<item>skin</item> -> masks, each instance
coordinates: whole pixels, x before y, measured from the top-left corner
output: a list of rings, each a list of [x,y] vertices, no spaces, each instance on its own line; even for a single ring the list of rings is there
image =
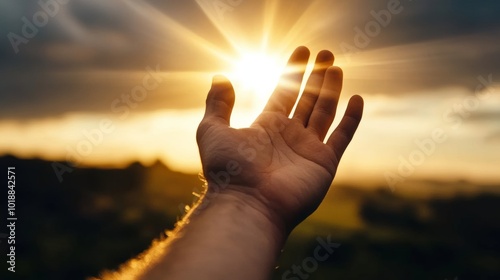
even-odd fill
[[[323,51],[318,54],[313,72],[299,101],[293,116],[289,118],[290,113],[297,100],[309,56],[309,49],[299,46],[291,56],[284,74],[262,113],[249,128],[237,129],[230,128],[230,117],[235,98],[233,89],[229,81],[221,76],[215,76],[213,85],[208,95],[206,113],[198,129],[197,138],[203,165],[203,171],[209,182],[209,192],[216,185],[207,174],[225,171],[228,160],[235,160],[242,169],[240,174],[231,177],[230,186],[225,187],[225,191],[236,194],[242,193],[252,196],[260,205],[261,211],[277,220],[272,222],[282,224],[288,232],[317,208],[329,189],[336,172],[340,159],[351,139],[362,117],[363,101],[360,96],[353,96],[341,122],[324,144],[325,137],[334,119],[342,85],[342,70],[332,65],[335,57],[328,51]],[[234,148],[252,146],[257,153],[253,156],[249,156]],[[252,145],[250,139],[259,139],[259,144]],[[248,145],[240,144],[250,141]]]
[[[207,192],[200,202],[191,211],[167,241],[157,243],[136,262],[136,271],[131,279],[210,279],[218,280],[231,279],[268,279],[283,245],[293,228],[313,212],[320,204],[327,192],[335,175],[340,159],[352,138],[362,117],[363,99],[356,95],[351,98],[341,122],[326,140],[327,133],[334,119],[342,85],[342,70],[332,65],[335,57],[328,51],[321,51],[316,58],[314,69],[299,100],[294,115],[289,115],[297,101],[310,53],[306,47],[298,47],[291,56],[285,72],[263,111],[250,127],[241,129],[230,128],[230,118],[236,95],[231,84],[224,76],[215,76],[206,101],[206,112],[197,130],[197,139],[207,185]],[[118,279],[125,279],[122,274]]]

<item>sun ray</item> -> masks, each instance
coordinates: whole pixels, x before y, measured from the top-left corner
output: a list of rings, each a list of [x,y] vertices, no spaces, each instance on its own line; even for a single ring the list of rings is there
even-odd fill
[[[236,36],[235,36],[237,32],[232,32],[229,28],[227,22],[225,25],[223,21],[218,13],[217,15],[215,10],[211,9],[210,5],[213,4],[213,1],[209,1],[209,2],[201,0],[196,0],[196,2],[200,8],[204,13],[213,25],[225,39],[234,49],[238,48],[239,43]]]
[[[157,9],[149,4],[144,2],[139,2],[128,0],[125,2],[138,13],[142,15],[147,19],[154,22],[155,25],[163,27],[165,31],[172,32],[168,34],[173,34],[192,44],[225,61],[231,61],[231,57],[210,41],[195,33],[188,28],[174,20],[170,17],[162,13]]]
[[[275,17],[277,14],[278,5],[279,1],[269,1],[265,2],[263,19],[262,32],[261,46],[261,50],[267,49],[269,46],[269,41],[274,30]]]
[[[310,27],[311,23],[310,19],[316,17],[312,14],[318,12],[319,7],[317,1],[313,1],[308,3],[307,9],[303,10],[298,19],[294,21],[292,26],[291,26],[286,34],[284,34],[282,41],[279,47],[281,52],[286,51],[291,46],[300,45],[304,45],[308,43],[311,39],[312,30],[304,30],[309,27]]]

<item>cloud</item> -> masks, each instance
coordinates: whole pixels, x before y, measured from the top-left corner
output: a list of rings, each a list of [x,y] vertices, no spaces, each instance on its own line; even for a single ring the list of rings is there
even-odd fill
[[[471,1],[439,2],[427,0],[401,2],[403,9],[400,14],[391,15],[391,21],[348,64],[340,47],[341,42],[353,44],[356,34],[355,27],[365,28],[367,23],[374,20],[372,11],[379,12],[393,0],[336,2],[323,0],[311,1],[255,1],[243,0],[239,5],[227,6],[223,21],[213,9],[207,16],[195,1],[72,0],[60,6],[58,12],[38,31],[37,35],[18,46],[19,52],[15,53],[7,35],[12,32],[22,36],[23,16],[33,22],[33,15],[42,10],[37,1],[0,2],[0,61],[0,118],[32,118],[58,115],[78,111],[106,113],[110,102],[132,88],[146,66],[159,64],[164,72],[171,73],[191,72],[186,76],[171,75],[172,79],[162,85],[160,97],[148,99],[140,110],[155,110],[167,108],[195,108],[202,106],[203,96],[207,88],[208,73],[220,71],[223,61],[213,53],[214,49],[230,52],[232,35],[250,43],[261,37],[265,28],[271,29],[274,36],[268,39],[271,46],[281,44],[282,53],[301,43],[314,48],[329,48],[336,52],[338,60],[345,64],[346,89],[367,94],[406,94],[453,86],[475,90],[478,75],[499,74],[500,54],[498,34],[500,19],[497,15],[500,4],[492,1]]]

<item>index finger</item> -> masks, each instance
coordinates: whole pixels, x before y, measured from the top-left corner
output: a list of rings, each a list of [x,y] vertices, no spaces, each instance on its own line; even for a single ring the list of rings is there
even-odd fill
[[[269,111],[280,112],[288,116],[290,113],[298,97],[304,75],[310,54],[309,50],[305,47],[301,46],[296,49],[291,56],[276,88],[263,111]]]

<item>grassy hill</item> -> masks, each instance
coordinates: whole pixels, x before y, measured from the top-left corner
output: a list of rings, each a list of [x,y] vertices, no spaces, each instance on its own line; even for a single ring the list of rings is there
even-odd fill
[[[442,197],[415,197],[398,195],[382,189],[369,190],[341,184],[332,189],[319,209],[293,232],[277,264],[273,279],[455,279],[500,279],[500,197],[492,193],[457,195]],[[7,272],[6,267],[0,273],[0,279],[83,279],[96,275],[104,269],[112,269],[147,248],[153,239],[162,237],[166,229],[171,229],[183,212],[185,205],[190,205],[195,197],[192,193],[202,191],[201,182],[196,174],[185,174],[173,171],[160,162],[147,166],[136,163],[122,169],[76,168],[60,182],[54,172],[52,163],[41,160],[24,160],[9,156],[0,158],[0,167],[6,170],[6,166],[16,166],[16,189],[18,225],[16,229],[16,275]],[[325,261],[317,261],[317,268],[310,261],[319,239],[329,238],[340,245]],[[305,263],[307,270],[307,278],[288,273],[294,265],[301,266]],[[3,263],[6,264],[6,242],[2,239],[0,245]],[[2,199],[2,209],[6,209],[6,199]],[[449,187],[459,183],[441,183]],[[5,221],[5,210],[0,218]]]

